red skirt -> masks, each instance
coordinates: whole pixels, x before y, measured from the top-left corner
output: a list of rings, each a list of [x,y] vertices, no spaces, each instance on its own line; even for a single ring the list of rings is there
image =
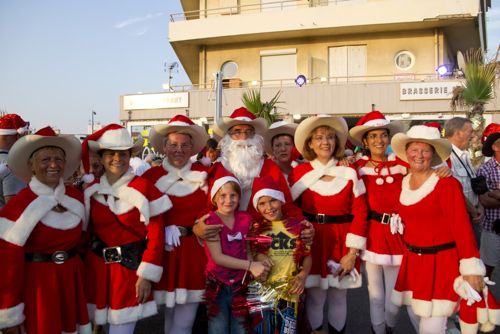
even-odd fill
[[[402,257],[404,251],[404,247],[401,235],[398,233],[393,235],[390,230],[390,224],[383,224],[374,220],[369,220],[369,226],[366,249],[361,256],[362,260],[375,264],[382,265],[401,265]]]

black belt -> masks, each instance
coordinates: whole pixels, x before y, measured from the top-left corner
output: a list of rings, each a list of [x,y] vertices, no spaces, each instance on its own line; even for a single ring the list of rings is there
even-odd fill
[[[42,253],[25,253],[25,260],[29,262],[52,262],[56,264],[63,264],[69,259],[77,255],[77,250],[69,250],[67,251],[56,251],[52,254]]]
[[[177,229],[178,228],[181,235],[181,237],[183,237],[188,236],[193,234],[192,227],[188,227],[180,226],[177,225]]]
[[[451,242],[447,243],[435,246],[425,247],[419,247],[407,244],[406,245],[407,249],[411,252],[419,254],[435,254],[441,251],[454,248],[456,247],[456,243],[454,242]]]
[[[106,264],[119,263],[125,267],[133,270],[137,269],[141,261],[143,253],[147,245],[147,240],[143,239],[138,241],[118,246],[109,247],[99,238],[95,237],[91,242],[90,249],[97,255],[103,258]]]
[[[304,217],[311,222],[315,222],[319,224],[339,224],[348,223],[352,222],[354,216],[350,214],[342,215],[335,215],[335,216],[318,213],[319,214],[312,214],[305,212],[303,212]]]
[[[391,214],[385,213],[381,214],[375,211],[370,211],[368,214],[368,219],[376,220],[382,224],[386,225],[390,223],[390,220]]]

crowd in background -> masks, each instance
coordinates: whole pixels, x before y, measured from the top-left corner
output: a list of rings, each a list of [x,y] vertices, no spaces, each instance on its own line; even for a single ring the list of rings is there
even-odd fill
[[[137,322],[164,311],[164,333],[199,333],[199,323],[206,324],[210,333],[346,333],[347,317],[347,289],[359,288],[367,280],[371,326],[367,331],[377,334],[393,333],[401,307],[405,306],[416,333],[447,333],[457,316],[461,333],[488,332],[500,324],[500,306],[489,289],[493,270],[500,264],[500,124],[488,124],[481,139],[486,160],[481,166],[473,166],[468,151],[473,125],[467,118],[455,117],[445,122],[443,131],[437,124],[418,124],[407,129],[401,121],[390,121],[379,111],[368,112],[350,130],[344,118],[326,115],[311,116],[296,124],[279,121],[269,125],[242,106],[213,125],[213,138],[186,116],[177,115],[167,123],[153,126],[148,139],[155,153],[142,159],[143,139],[134,140],[125,127],[111,123],[80,141],[73,136],[55,133],[50,126],[29,134],[29,123],[13,113],[0,117],[0,263],[0,333],[86,333],[105,331],[112,334],[133,333]]]

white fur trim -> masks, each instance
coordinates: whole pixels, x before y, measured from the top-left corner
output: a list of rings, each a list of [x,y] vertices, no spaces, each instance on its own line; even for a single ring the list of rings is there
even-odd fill
[[[478,258],[468,258],[466,259],[461,259],[460,262],[459,271],[461,275],[479,275],[484,276],[486,272],[484,264],[482,260]]]
[[[254,121],[252,119],[248,117],[240,116],[241,117],[236,117],[231,119],[237,120],[249,122],[250,122]]]
[[[148,301],[148,302],[134,306],[121,309],[108,309],[108,323],[115,325],[119,325],[131,322],[134,322],[147,317],[157,314],[157,307],[155,301]]]
[[[198,303],[203,301],[204,297],[205,290],[194,290],[180,289],[180,288],[173,291],[155,291],[154,293],[155,301],[159,304],[164,304],[170,308],[175,307],[176,304]]]
[[[390,123],[390,121],[386,119],[374,119],[369,121],[368,121],[360,125],[369,126],[382,126],[386,125]]]
[[[351,248],[361,249],[362,250],[366,248],[366,237],[364,237],[351,233],[347,233],[346,238],[346,247]]]
[[[94,321],[96,325],[104,325],[107,323],[108,313],[108,308],[100,309],[96,309],[96,305],[88,303],[87,305],[87,309],[89,314],[89,319]]]
[[[95,180],[95,176],[92,174],[84,174],[82,177],[82,181],[87,184],[88,184],[94,181]]]
[[[167,195],[164,195],[159,198],[155,200],[149,202],[150,209],[150,213],[151,217],[153,217],[163,213],[167,211],[172,208],[173,205],[171,201],[168,197]]]
[[[361,176],[364,175],[379,176],[378,172],[375,172],[375,168],[373,167],[369,167],[365,166],[361,168],[358,171]],[[407,171],[406,167],[400,165],[396,165],[391,167],[390,168],[391,175],[399,174],[406,175]],[[382,176],[390,175],[389,174],[387,168],[383,168],[380,174]]]
[[[453,314],[456,308],[457,302],[448,300],[439,300],[435,299],[431,300],[427,300],[413,299],[413,291],[405,291],[401,292],[394,289],[391,296],[391,300],[394,304],[399,306],[404,305],[411,305],[412,309],[416,315],[423,317],[447,317]]]
[[[86,323],[88,324],[81,325],[77,325],[77,333],[80,334],[91,334],[92,332],[92,328],[90,323]]]
[[[154,282],[157,283],[159,282],[163,272],[163,266],[158,266],[148,262],[142,261],[139,266],[137,270],[137,275],[146,279]]]
[[[169,122],[168,125],[171,126],[186,126],[188,127],[192,125],[193,124],[185,123],[187,122],[177,121],[172,121],[174,122]]]
[[[284,193],[278,190],[272,189],[265,188],[267,189],[262,189],[256,192],[253,196],[252,200],[254,208],[257,209],[258,200],[262,197],[264,196],[268,196],[280,201],[283,203],[285,203]]]
[[[406,206],[409,206],[417,203],[427,196],[434,190],[440,178],[433,172],[430,177],[416,190],[411,190],[409,186],[409,182],[412,174],[409,174],[403,178],[402,185],[402,190],[400,196],[400,203]]]
[[[225,183],[230,182],[234,182],[238,184],[239,185],[240,184],[238,180],[235,177],[231,176],[226,176],[219,178],[213,183],[210,193],[210,199],[213,199],[217,192]]]
[[[361,259],[367,262],[378,265],[391,266],[400,266],[402,261],[402,255],[380,254],[368,250],[364,250],[361,254]]]
[[[76,227],[83,220],[71,212],[67,211],[63,212],[56,212],[51,210],[39,221],[44,225],[55,229],[64,230],[68,230]]]
[[[361,287],[362,283],[362,278],[361,274],[356,281],[353,281],[351,276],[347,275],[339,282],[338,277],[334,277],[330,274],[325,277],[318,275],[308,275],[306,280],[305,287],[307,288],[311,288],[315,287],[324,290],[333,287],[340,289],[346,289],[357,288]]]
[[[29,185],[30,189],[39,196],[31,202],[24,210],[22,214],[17,218],[16,222],[4,218],[0,218],[0,238],[4,240],[19,246],[23,246],[37,223],[43,219],[45,225],[58,229],[63,230],[69,229],[75,227],[76,220],[75,215],[85,221],[84,206],[78,201],[68,196],[64,193],[65,189],[62,179],[60,184],[55,190],[41,183],[34,177]],[[50,212],[58,203],[68,210],[65,215],[54,215]],[[65,221],[61,217],[72,218]],[[56,221],[49,222],[54,219]]]
[[[337,161],[332,159],[325,166],[316,160],[310,162],[313,169],[302,176],[291,188],[292,197],[295,201],[307,188],[323,196],[332,196],[338,194],[345,188],[349,181],[353,181],[353,194],[357,197],[365,193],[366,189],[362,180],[358,179],[356,171],[352,167],[337,166]],[[336,177],[331,181],[326,181],[320,180],[321,177],[326,175]]]
[[[17,129],[0,129],[0,135],[13,135],[18,134]]]
[[[486,333],[491,332],[495,330],[495,325],[490,322],[487,322],[480,325],[480,331],[484,333]]]
[[[170,165],[166,159],[164,159],[162,166],[168,174],[161,177],[155,182],[155,186],[162,192],[168,195],[172,195],[178,197],[183,197],[191,194],[201,188],[206,194],[208,189],[206,182],[208,174],[204,170],[203,172],[191,170],[192,163],[188,162],[185,166],[180,169]]]
[[[19,325],[23,323],[25,318],[24,313],[24,303],[21,303],[13,307],[5,309],[0,309],[0,329],[7,328]]]
[[[500,326],[500,310],[498,309],[493,309],[489,308],[488,311],[488,318],[490,322],[497,326]]]
[[[471,324],[467,323],[462,320],[459,320],[460,326],[460,332],[463,334],[476,334],[478,333],[479,325],[478,323]]]
[[[108,130],[102,134],[100,138],[96,141],[99,145],[100,148],[113,149],[126,149],[131,148],[134,144],[132,139],[127,129],[123,128]]]

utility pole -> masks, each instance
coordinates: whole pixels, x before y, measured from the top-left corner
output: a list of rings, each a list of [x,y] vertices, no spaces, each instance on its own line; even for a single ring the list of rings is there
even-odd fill
[[[91,118],[91,135],[94,131],[94,115],[96,115],[96,113],[93,109],[92,111]]]

